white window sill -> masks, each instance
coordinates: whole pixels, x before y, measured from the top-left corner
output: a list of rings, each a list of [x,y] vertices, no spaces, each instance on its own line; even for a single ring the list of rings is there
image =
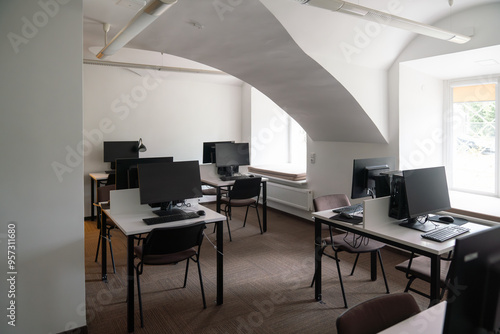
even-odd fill
[[[469,216],[500,222],[500,198],[485,196],[454,191],[450,191],[450,198],[452,211]]]

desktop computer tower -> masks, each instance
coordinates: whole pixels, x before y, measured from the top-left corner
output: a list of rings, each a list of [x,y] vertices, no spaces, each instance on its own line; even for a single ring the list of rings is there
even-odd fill
[[[391,185],[391,192],[389,210],[389,217],[397,219],[403,219],[408,218],[408,211],[405,186],[403,175],[399,175],[395,174],[392,178]]]

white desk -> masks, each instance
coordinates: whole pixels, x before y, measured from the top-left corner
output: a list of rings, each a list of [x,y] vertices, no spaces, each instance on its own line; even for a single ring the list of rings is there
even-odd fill
[[[419,334],[423,333],[428,334],[441,334],[443,330],[446,311],[446,301],[443,301],[393,326],[379,333],[380,334]]]
[[[197,204],[185,209],[196,211],[201,210],[205,210],[205,215],[198,218],[153,225],[148,225],[143,222],[143,218],[157,217],[152,213],[153,209],[147,205],[140,205],[139,189],[126,189],[124,190],[110,191],[110,210],[103,210],[101,229],[102,237],[101,243],[102,247],[101,255],[102,267],[102,279],[107,282],[107,250],[104,230],[106,223],[106,219],[111,219],[116,225],[127,237],[127,314],[128,332],[134,332],[134,236],[136,235],[150,232],[153,228],[157,228],[169,226],[180,226],[202,221],[217,224],[216,244],[217,250],[217,305],[223,304],[223,223],[226,217],[207,208]]]
[[[318,301],[322,299],[321,292],[321,241],[322,237],[321,232],[321,224],[329,225],[346,231],[355,233],[390,245],[426,256],[431,259],[431,282],[430,291],[431,303],[435,303],[439,300],[440,284],[440,259],[441,255],[446,254],[454,248],[455,242],[454,238],[441,243],[428,240],[421,237],[422,232],[405,227],[399,226],[400,221],[388,217],[389,203],[389,197],[385,197],[364,201],[364,209],[363,224],[355,225],[345,222],[336,220],[329,218],[336,214],[331,210],[327,210],[313,213],[315,225],[315,297]],[[470,228],[472,233],[489,228],[488,226],[472,223],[468,223],[463,225]],[[376,278],[376,266],[372,260],[372,279]]]
[[[221,195],[221,188],[228,188],[234,184],[234,181],[222,181],[216,171],[215,164],[205,164],[200,166],[200,175],[202,183],[213,187],[217,189],[216,202],[216,211],[220,213]],[[267,178],[261,178],[262,192],[262,218],[263,232],[267,231]]]
[[[95,220],[95,213],[94,209],[95,199],[96,188],[100,186],[100,184],[108,179],[109,176],[110,175],[104,172],[92,172],[94,173],[89,173],[90,179],[91,177],[90,183],[91,187],[90,191],[91,197],[91,204],[90,202],[91,210],[91,220]]]

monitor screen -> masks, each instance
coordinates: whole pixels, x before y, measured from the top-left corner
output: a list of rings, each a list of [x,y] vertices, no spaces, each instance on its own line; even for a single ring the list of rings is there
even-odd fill
[[[217,142],[204,142],[203,145],[203,158],[202,162],[205,163],[216,163],[215,149],[215,145],[217,144],[224,143],[234,143],[234,141],[219,141]]]
[[[115,181],[117,190],[122,189],[139,188],[138,179],[137,165],[147,163],[173,162],[173,157],[152,157],[150,158],[143,158],[121,159],[116,159],[116,166]]]
[[[138,141],[104,141],[103,144],[104,162],[110,162],[113,169],[115,164],[115,160],[121,158],[139,158],[138,145]]]
[[[457,333],[498,333],[500,329],[500,250],[498,246],[500,238],[500,225],[485,230],[456,238],[452,264],[451,281],[451,286],[448,290],[446,311],[443,334]]]
[[[180,162],[143,164],[138,164],[139,186],[140,200],[141,204],[150,204],[161,203],[162,209],[166,208],[169,202],[181,201],[192,198],[202,197],[200,170],[199,161],[182,161]]]
[[[250,165],[249,150],[249,143],[216,143],[216,163],[217,167],[225,167],[246,165]]]
[[[446,177],[445,169],[442,165],[441,167],[426,168],[403,171],[403,175],[405,186],[408,214],[409,218],[415,218],[451,208]]]
[[[390,194],[390,178],[386,175],[381,175],[381,173],[393,171],[395,168],[395,157],[384,157],[382,158],[354,159],[353,163],[353,168],[352,183],[351,198],[354,199],[371,196],[371,198],[389,196]]]

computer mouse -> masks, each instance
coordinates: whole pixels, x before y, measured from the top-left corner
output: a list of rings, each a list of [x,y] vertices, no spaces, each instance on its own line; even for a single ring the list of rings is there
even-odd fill
[[[354,217],[350,214],[345,212],[341,212],[340,214],[340,218],[341,217],[349,219],[351,219]]]
[[[203,210],[198,210],[196,213],[200,216],[204,216],[205,215],[205,211]]]
[[[440,222],[447,223],[452,223],[454,222],[454,218],[450,216],[440,216],[439,219]]]

